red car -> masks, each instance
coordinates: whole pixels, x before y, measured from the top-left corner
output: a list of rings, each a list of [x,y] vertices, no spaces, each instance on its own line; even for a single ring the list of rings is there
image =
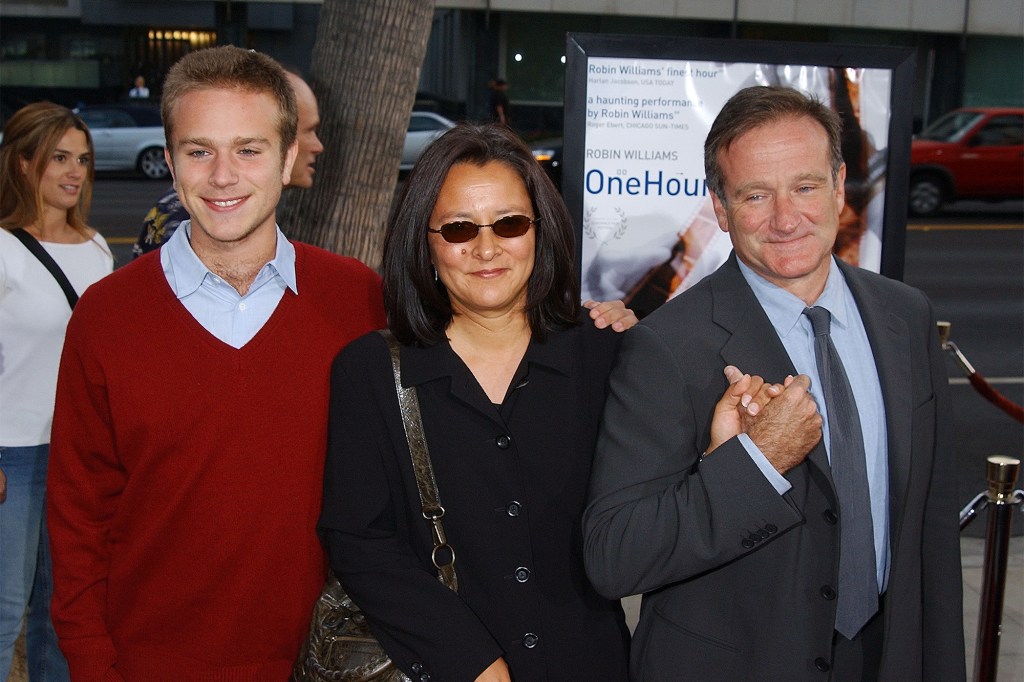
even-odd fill
[[[924,216],[936,214],[946,202],[963,199],[999,200],[1024,198],[1024,108],[978,108],[957,109],[941,117],[919,134],[912,142],[909,196],[909,209],[912,215]]]

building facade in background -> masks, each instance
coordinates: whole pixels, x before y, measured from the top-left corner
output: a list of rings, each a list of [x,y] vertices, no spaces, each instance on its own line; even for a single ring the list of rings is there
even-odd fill
[[[437,0],[432,35],[421,75],[418,106],[456,118],[488,118],[489,83],[498,77],[508,81],[515,127],[528,138],[561,132],[565,37],[567,32],[610,33],[912,47],[917,55],[916,89],[913,93],[915,129],[959,105],[1024,105],[1024,6],[1017,0],[765,0],[755,3],[696,0],[685,2],[618,0]],[[307,74],[321,3],[220,0],[171,0],[163,2],[132,0],[4,0],[0,9],[0,117],[5,118],[26,103],[44,98],[71,106],[124,100],[136,76],[143,76],[156,101],[168,67],[184,53],[209,45],[229,43],[258,49]]]

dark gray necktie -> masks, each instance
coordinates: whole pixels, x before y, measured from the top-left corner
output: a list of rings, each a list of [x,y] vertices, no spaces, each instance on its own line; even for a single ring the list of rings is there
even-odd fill
[[[826,405],[829,430],[831,475],[838,495],[840,510],[840,567],[836,624],[836,631],[851,640],[878,610],[878,592],[872,518],[864,446],[860,421],[853,393],[843,365],[830,336],[831,313],[823,307],[805,308],[804,313],[810,319],[815,336],[815,357]]]

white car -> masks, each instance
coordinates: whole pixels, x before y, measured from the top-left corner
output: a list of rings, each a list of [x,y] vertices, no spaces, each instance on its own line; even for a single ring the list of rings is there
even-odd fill
[[[159,107],[148,104],[110,104],[85,106],[74,110],[87,125],[92,136],[95,150],[95,170],[118,171],[137,170],[148,178],[163,180],[170,175],[164,156],[165,138]]]
[[[444,132],[454,127],[455,123],[448,119],[435,113],[422,111],[413,111],[411,116],[406,135],[400,167],[402,171],[410,170],[414,165],[426,147]]]

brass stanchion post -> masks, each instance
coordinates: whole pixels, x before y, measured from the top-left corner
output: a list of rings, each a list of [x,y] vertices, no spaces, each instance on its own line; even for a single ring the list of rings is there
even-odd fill
[[[974,682],[994,682],[996,679],[1010,535],[1014,506],[1021,503],[1022,491],[1013,491],[1019,472],[1020,460],[1002,456],[989,456],[987,460],[987,475],[989,488],[986,496],[989,509],[985,546],[982,586],[974,672]]]

